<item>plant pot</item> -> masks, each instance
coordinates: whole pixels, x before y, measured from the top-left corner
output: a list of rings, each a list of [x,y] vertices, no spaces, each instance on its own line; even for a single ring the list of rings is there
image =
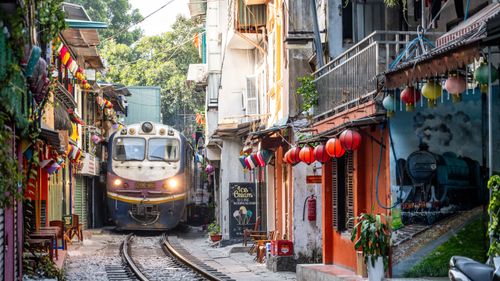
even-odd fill
[[[381,257],[376,258],[375,262],[376,263],[372,264],[371,257],[368,257],[367,262],[368,280],[371,281],[382,281],[384,277],[384,265],[383,258]]]
[[[220,234],[211,234],[209,235],[212,242],[216,242],[221,240],[222,239],[222,235]]]

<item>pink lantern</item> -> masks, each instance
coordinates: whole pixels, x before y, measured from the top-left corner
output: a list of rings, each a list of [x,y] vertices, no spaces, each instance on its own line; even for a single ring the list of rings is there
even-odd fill
[[[445,88],[452,97],[453,102],[457,102],[461,100],[461,96],[460,96],[466,89],[466,82],[464,77],[457,74],[453,74],[448,77],[448,78],[445,83]]]
[[[215,171],[214,167],[210,164],[208,164],[205,169],[205,171],[207,174],[211,174]]]

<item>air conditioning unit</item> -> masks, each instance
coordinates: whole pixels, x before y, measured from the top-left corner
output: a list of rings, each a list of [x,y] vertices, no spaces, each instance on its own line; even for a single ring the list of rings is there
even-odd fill
[[[208,75],[208,69],[207,64],[190,64],[188,69],[187,78],[186,80],[189,82],[193,82],[197,84],[206,84]]]

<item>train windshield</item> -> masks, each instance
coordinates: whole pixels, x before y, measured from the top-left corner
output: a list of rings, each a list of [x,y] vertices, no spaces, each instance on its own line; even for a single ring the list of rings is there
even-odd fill
[[[144,160],[145,154],[145,150],[146,142],[144,138],[130,138],[116,138],[114,142],[114,159],[120,161],[132,161],[130,160],[140,161]]]
[[[148,149],[148,160],[153,161],[174,161],[178,160],[179,156],[179,142],[177,139],[161,138],[154,138],[149,140]]]

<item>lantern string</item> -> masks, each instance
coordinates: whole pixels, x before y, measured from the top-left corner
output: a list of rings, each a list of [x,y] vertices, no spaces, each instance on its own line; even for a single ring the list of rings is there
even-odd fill
[[[280,132],[277,132],[277,134],[281,137],[283,141],[287,143],[288,145],[292,147],[293,145],[289,142],[286,140],[287,139],[283,137]]]

